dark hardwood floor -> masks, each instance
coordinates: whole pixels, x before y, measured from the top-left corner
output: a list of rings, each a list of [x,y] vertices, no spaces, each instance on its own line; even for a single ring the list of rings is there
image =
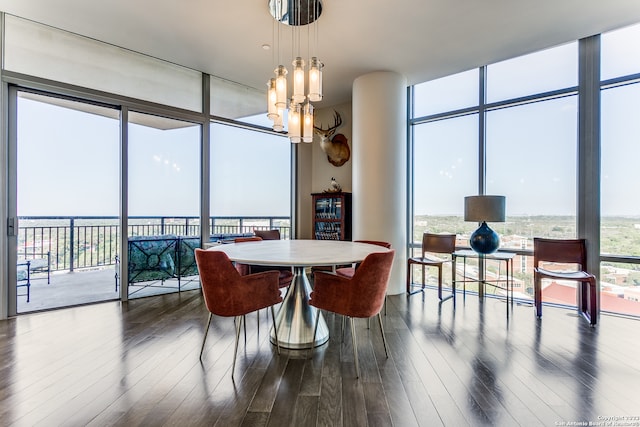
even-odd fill
[[[385,358],[377,322],[357,321],[361,379],[356,379],[349,333],[340,344],[340,319],[330,314],[326,317],[333,338],[305,360],[305,352],[283,350],[279,357],[268,339],[268,312],[262,311],[259,331],[256,326],[256,314],[247,318],[246,347],[241,341],[234,383],[230,374],[234,339],[232,319],[214,318],[202,364],[198,354],[207,315],[199,290],[141,299],[122,304],[113,302],[21,316],[0,323],[0,425],[14,426],[344,426],[513,426],[555,426],[578,422],[612,421],[611,417],[636,417],[629,425],[640,426],[640,321],[604,315],[594,330],[571,310],[544,307],[542,321],[536,320],[531,306],[516,306],[507,321],[504,302],[488,298],[481,304],[476,295],[459,296],[455,310],[451,300],[439,306],[435,291],[427,290],[425,295],[388,297],[388,313],[383,319],[391,350],[389,359]]]

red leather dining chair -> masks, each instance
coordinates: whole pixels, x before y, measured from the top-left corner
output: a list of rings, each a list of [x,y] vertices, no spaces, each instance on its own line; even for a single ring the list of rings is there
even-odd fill
[[[209,316],[200,352],[200,360],[203,353],[207,335],[213,315],[236,318],[236,325],[234,355],[232,369],[232,379],[234,374],[240,330],[245,315],[263,308],[270,308],[273,322],[278,354],[280,353],[273,306],[283,300],[278,285],[278,271],[270,271],[241,276],[225,253],[217,251],[210,251],[197,248],[195,253],[205,304],[209,312]]]
[[[241,275],[245,275],[255,273],[267,271],[278,271],[279,275],[279,288],[284,288],[289,287],[293,279],[293,273],[290,268],[266,266],[261,266],[245,264],[236,262],[235,267]],[[234,239],[234,243],[240,243],[261,241],[264,239],[259,236],[250,236],[246,237],[239,237]],[[260,313],[257,311],[257,327],[260,328]],[[245,330],[245,339],[246,337],[246,328]]]
[[[265,271],[279,271],[279,285],[281,289],[289,286],[293,279],[293,273],[290,267],[266,266],[261,266],[236,263],[236,267],[241,274],[248,274]],[[234,239],[234,243],[252,242],[266,240],[272,240],[270,239],[264,239],[259,236],[253,236],[249,237],[240,237]],[[278,232],[279,236],[279,230],[272,230]]]
[[[235,262],[235,267],[241,275],[251,274],[251,266],[248,264],[239,263]],[[236,243],[251,242],[260,241],[263,239],[254,235],[250,237],[240,237],[234,238],[233,242]]]
[[[236,269],[242,274],[258,273],[262,271],[271,271],[275,270],[280,273],[279,282],[281,288],[285,288],[290,285],[293,278],[293,273],[289,267],[276,267],[260,265],[252,265],[236,263]],[[232,241],[235,243],[252,242],[258,242],[262,240],[272,240],[270,239],[264,239],[259,236],[253,236],[251,237],[238,237]]]
[[[281,235],[279,230],[277,229],[263,230],[258,229],[254,229],[253,233],[254,231],[255,236],[262,238],[264,240],[279,240],[281,239]]]
[[[353,277],[355,270],[360,264],[358,264],[348,267],[342,267],[336,269],[336,274],[346,277]],[[387,248],[387,249],[391,249],[391,245],[389,242],[370,240],[354,240],[354,242],[371,244]]]
[[[348,267],[337,268],[335,272],[339,275],[345,277],[352,278],[355,273],[355,269],[359,267],[359,263]],[[387,249],[391,249],[391,245],[389,242],[372,240],[355,240],[354,242],[364,243],[371,244],[387,248]],[[384,313],[386,316],[386,297],[385,295],[384,309]]]
[[[534,299],[537,318],[542,318],[542,279],[547,279],[578,282],[580,286],[576,289],[577,293],[577,303],[578,309],[592,327],[596,325],[598,313],[596,277],[585,270],[586,260],[586,239],[556,239],[534,238]],[[556,271],[540,267],[545,263],[577,264],[579,268],[569,271]]]
[[[360,377],[355,329],[353,318],[368,318],[377,315],[382,335],[385,353],[388,357],[386,340],[380,314],[384,301],[387,289],[395,251],[391,250],[387,252],[372,253],[367,256],[356,271],[352,278],[340,276],[327,272],[316,272],[313,290],[310,296],[309,304],[319,309],[317,313],[313,341],[315,342],[320,310],[326,310],[349,317],[350,322],[356,372],[356,377]]]
[[[419,257],[410,257],[407,262],[407,268],[406,291],[407,295],[412,295],[419,292],[423,292],[425,285],[425,267],[435,267],[438,271],[438,298],[443,301],[453,297],[455,302],[455,290],[452,283],[452,294],[443,299],[442,293],[442,269],[444,264],[452,261],[451,254],[455,252],[456,234],[437,234],[424,232],[422,240],[422,255]],[[420,265],[422,268],[422,276],[421,289],[412,292],[412,265]],[[450,258],[443,258],[430,255],[431,254],[448,254]],[[452,282],[455,277],[455,272],[452,265]]]

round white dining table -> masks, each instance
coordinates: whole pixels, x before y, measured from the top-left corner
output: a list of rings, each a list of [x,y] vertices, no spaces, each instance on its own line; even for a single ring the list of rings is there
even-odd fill
[[[361,262],[372,252],[386,252],[390,250],[377,245],[347,241],[319,240],[264,240],[260,241],[225,244],[212,247],[208,250],[223,251],[232,261],[247,264],[269,266],[291,266],[294,270],[294,277],[276,317],[279,346],[291,349],[304,349],[324,344],[330,338],[325,319],[320,315],[315,342],[313,338],[317,309],[309,304],[311,288],[305,269],[314,266],[333,266]],[[271,330],[271,340],[275,345],[275,333]]]

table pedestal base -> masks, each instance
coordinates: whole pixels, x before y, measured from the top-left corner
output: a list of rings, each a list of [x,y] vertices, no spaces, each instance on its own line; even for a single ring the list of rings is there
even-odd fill
[[[318,327],[315,342],[313,339],[317,309],[309,304],[309,298],[311,291],[311,287],[303,267],[295,267],[295,274],[287,293],[276,316],[275,322],[277,326],[279,346],[289,349],[306,349],[324,344],[329,338],[329,330],[321,313],[318,320]],[[273,328],[270,333],[271,343],[276,344]]]

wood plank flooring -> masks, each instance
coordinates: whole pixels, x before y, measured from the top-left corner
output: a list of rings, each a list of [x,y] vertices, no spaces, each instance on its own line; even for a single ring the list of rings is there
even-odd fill
[[[606,421],[606,417],[636,417],[631,425],[640,426],[640,321],[604,315],[594,330],[571,310],[544,307],[542,321],[536,320],[531,306],[516,306],[507,320],[504,301],[487,298],[481,304],[476,295],[459,296],[454,310],[453,300],[438,305],[435,291],[427,290],[425,294],[389,296],[387,316],[382,316],[391,353],[386,359],[377,322],[356,321],[361,378],[356,380],[350,333],[340,340],[340,318],[331,314],[326,316],[332,339],[306,359],[304,351],[283,350],[280,356],[268,340],[269,317],[263,309],[258,330],[255,313],[247,317],[246,346],[242,337],[234,381],[231,377],[234,320],[214,317],[202,363],[197,358],[207,315],[199,290],[123,302],[111,302],[21,316],[0,322],[0,426],[416,426],[556,426],[570,423]]]

